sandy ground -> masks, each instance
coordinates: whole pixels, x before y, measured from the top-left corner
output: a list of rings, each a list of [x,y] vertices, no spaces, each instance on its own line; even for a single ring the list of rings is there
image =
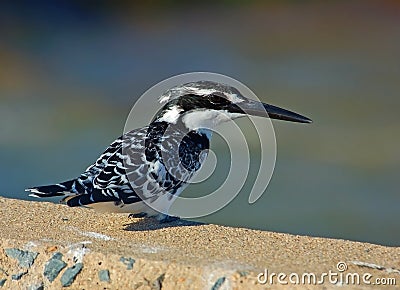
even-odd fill
[[[354,288],[369,288],[379,283],[400,285],[400,248],[340,240],[293,235],[208,224],[195,224],[183,221],[161,224],[151,219],[135,219],[119,214],[106,214],[83,208],[74,208],[42,202],[31,202],[0,198],[1,219],[0,262],[0,286],[3,282],[3,289],[60,289],[68,274],[82,264],[82,269],[71,282],[69,289],[239,289],[267,288],[300,289],[308,288],[337,289],[338,285]],[[62,254],[62,260],[66,265],[51,283],[44,273],[49,260],[58,252]],[[21,260],[10,255],[9,248],[38,254],[30,266],[21,266]],[[314,274],[316,278],[310,282],[304,273]],[[278,282],[278,273],[286,274],[279,279],[284,283]],[[386,284],[385,289],[391,289],[396,286]],[[266,284],[262,283],[266,276],[270,279]],[[256,277],[267,270],[268,274]],[[323,280],[320,285],[312,287],[311,283],[319,284]],[[75,268],[65,274],[71,266]],[[300,284],[295,284],[297,276]],[[359,284],[356,275],[360,278]]]

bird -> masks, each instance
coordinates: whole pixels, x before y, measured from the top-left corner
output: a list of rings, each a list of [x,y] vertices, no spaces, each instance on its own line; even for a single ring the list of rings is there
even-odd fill
[[[176,218],[168,214],[169,209],[175,200],[188,185],[207,157],[213,128],[225,122],[250,115],[301,123],[312,123],[311,119],[291,111],[245,97],[237,88],[226,84],[207,80],[184,83],[169,89],[158,98],[161,107],[148,126],[132,130],[124,134],[111,143],[95,162],[76,178],[55,184],[34,187],[26,189],[34,197],[46,197],[63,196],[62,202],[71,207],[83,206],[108,211],[129,213],[134,217],[154,217],[161,222],[168,222]]]

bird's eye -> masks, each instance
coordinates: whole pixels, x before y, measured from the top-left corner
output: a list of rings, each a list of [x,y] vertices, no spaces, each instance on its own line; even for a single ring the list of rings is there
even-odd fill
[[[213,94],[208,96],[209,101],[214,104],[224,104],[228,102],[228,101],[225,97],[215,94]]]

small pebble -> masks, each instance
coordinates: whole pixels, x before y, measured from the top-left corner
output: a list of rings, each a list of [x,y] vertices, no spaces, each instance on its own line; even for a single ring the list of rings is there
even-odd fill
[[[10,277],[12,277],[12,280],[20,280],[22,277],[23,276],[28,273],[27,270],[26,272],[22,272],[15,274],[14,274]]]
[[[38,253],[34,252],[24,251],[19,249],[13,248],[4,249],[7,256],[13,258],[17,260],[20,267],[28,268],[31,267],[34,262],[34,261],[38,255]]]
[[[109,270],[105,269],[106,270],[101,270],[98,272],[99,280],[105,282],[109,282],[110,280],[110,275]]]
[[[162,285],[165,277],[165,273],[161,274],[152,284],[152,285],[151,289],[154,290],[160,290],[162,289]]]
[[[47,252],[45,253],[50,253],[55,251],[59,248],[58,247],[53,245],[54,246],[51,246],[47,247],[45,251]]]
[[[222,285],[225,282],[226,278],[224,277],[222,277],[218,279],[212,287],[211,290],[218,290]]]
[[[133,269],[133,266],[135,262],[136,261],[132,258],[121,257],[120,260],[123,263],[127,266],[127,270],[129,270]]]
[[[248,275],[248,272],[246,271],[238,271],[238,274],[242,277],[244,277]]]
[[[62,262],[62,254],[58,252],[52,256],[52,258],[46,263],[43,274],[50,282],[52,282],[56,279],[59,274],[67,265],[63,260]]]
[[[0,287],[3,287],[5,283],[7,280],[8,279],[1,279],[0,282]]]
[[[83,264],[81,263],[76,263],[75,265],[69,268],[65,271],[61,277],[61,283],[63,287],[66,287],[72,285],[76,277],[82,269],[83,268]]]
[[[35,284],[28,287],[28,290],[44,290],[44,284],[42,283],[38,284]]]

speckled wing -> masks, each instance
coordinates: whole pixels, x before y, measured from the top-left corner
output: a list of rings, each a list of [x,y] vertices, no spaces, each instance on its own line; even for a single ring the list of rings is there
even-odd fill
[[[128,132],[113,142],[94,164],[87,169],[74,183],[71,191],[75,195],[70,195],[64,200],[71,206],[88,205],[94,203],[114,201],[116,205],[121,206],[145,200],[151,203],[156,201],[161,196],[166,196],[168,201],[183,190],[196,171],[200,169],[201,163],[206,157],[200,158],[205,149],[208,149],[209,141],[205,136],[193,132],[187,133],[175,129],[165,132],[165,124],[158,124],[151,127],[145,127]]]
[[[67,197],[67,204],[71,206],[86,205],[93,203],[111,201],[127,203],[133,203],[141,200],[132,186],[127,176],[131,172],[143,168],[143,172],[144,141],[148,127],[138,129],[130,131],[114,141],[96,161],[93,165],[89,166],[85,172],[76,179],[74,191],[80,195]],[[135,148],[136,152],[128,156],[125,153],[125,147]]]

